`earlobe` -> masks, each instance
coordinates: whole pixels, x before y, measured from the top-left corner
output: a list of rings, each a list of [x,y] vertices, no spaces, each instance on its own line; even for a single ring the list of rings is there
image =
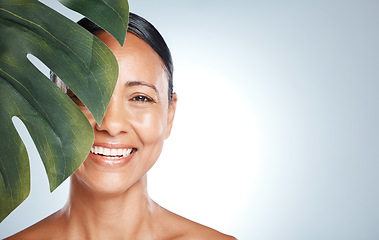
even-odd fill
[[[170,106],[169,107],[167,115],[167,126],[165,135],[165,139],[167,139],[170,135],[173,123],[174,118],[175,116],[177,100],[177,94],[175,93],[173,93],[172,98],[172,102]]]

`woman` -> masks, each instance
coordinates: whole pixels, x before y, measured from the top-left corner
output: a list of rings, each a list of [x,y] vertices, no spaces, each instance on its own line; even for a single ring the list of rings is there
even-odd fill
[[[71,91],[55,76],[53,80],[67,93],[85,114],[92,126],[95,134],[94,144],[86,160],[71,177],[70,193],[68,201],[65,207],[40,222],[13,236],[8,239],[236,239],[179,216],[163,208],[149,198],[147,191],[147,182],[146,173],[155,163],[161,152],[164,140],[169,137],[176,109],[177,97],[172,91],[172,64],[170,52],[163,39],[155,28],[144,19],[134,14],[130,14],[130,22],[125,44],[122,48],[113,37],[103,30],[86,19],[79,21],[81,25],[94,34],[110,48],[118,60],[119,66],[119,77],[111,100],[101,125],[98,126],[89,111]]]

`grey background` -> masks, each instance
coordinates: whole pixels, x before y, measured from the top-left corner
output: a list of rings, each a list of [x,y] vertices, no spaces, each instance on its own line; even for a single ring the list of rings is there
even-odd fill
[[[172,135],[167,142],[160,160],[151,172],[150,191],[153,198],[167,208],[184,216],[242,239],[379,239],[379,183],[378,90],[379,86],[378,49],[379,1],[373,1],[212,1],[156,1],[130,0],[130,10],[146,18],[158,28],[170,46],[175,64],[175,89],[179,96],[178,112]],[[32,178],[32,192],[28,199],[0,225],[0,237],[6,237],[38,221],[61,207],[67,199],[68,182],[50,195],[46,177],[37,153],[26,132],[16,120],[31,156]],[[80,17],[54,3],[49,3],[75,20]]]

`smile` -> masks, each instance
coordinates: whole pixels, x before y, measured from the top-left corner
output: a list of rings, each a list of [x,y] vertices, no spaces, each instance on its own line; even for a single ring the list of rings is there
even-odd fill
[[[98,155],[111,160],[123,158],[127,157],[133,152],[134,148],[118,148],[120,149],[109,148],[97,146],[93,146],[90,151],[92,153],[96,155]]]

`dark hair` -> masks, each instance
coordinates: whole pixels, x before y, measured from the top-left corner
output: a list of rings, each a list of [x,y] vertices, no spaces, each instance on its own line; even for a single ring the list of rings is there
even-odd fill
[[[168,96],[169,104],[173,103],[172,102],[173,86],[173,66],[171,54],[169,49],[163,38],[156,28],[153,25],[143,18],[133,13],[129,13],[129,22],[127,31],[135,35],[139,38],[145,42],[158,54],[163,61],[168,78]],[[101,31],[105,31],[101,27],[97,25],[87,18],[83,18],[77,23],[90,32],[94,34]],[[59,81],[54,73],[51,73],[51,78],[62,90],[67,91],[67,86],[65,86],[63,82]]]

